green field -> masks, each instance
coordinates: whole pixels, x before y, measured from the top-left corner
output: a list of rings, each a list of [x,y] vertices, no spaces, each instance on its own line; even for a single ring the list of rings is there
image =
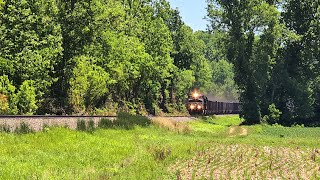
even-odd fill
[[[258,125],[252,126],[238,126],[242,121],[235,116],[205,118],[185,124],[181,123],[174,123],[164,118],[160,118],[147,127],[141,127],[137,126],[128,130],[120,128],[104,129],[97,129],[91,133],[61,128],[47,128],[42,132],[21,135],[4,133],[0,134],[0,179],[180,179],[264,179],[268,178],[289,179],[320,179],[320,173],[320,128],[287,127]]]

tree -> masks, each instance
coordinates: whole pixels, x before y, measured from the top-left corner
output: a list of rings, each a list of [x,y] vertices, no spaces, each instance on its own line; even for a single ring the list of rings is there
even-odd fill
[[[15,92],[15,88],[16,89],[12,84],[8,78],[8,76],[4,75],[5,76],[0,76],[0,99],[1,103],[0,108],[0,114],[14,114],[18,113],[16,111]]]
[[[110,78],[109,79],[109,74],[105,72],[103,68],[95,65],[95,59],[89,57],[81,56],[71,60],[76,64],[71,73],[69,95],[69,102],[72,108],[75,113],[83,113],[86,111],[88,112],[98,105],[99,101],[101,103],[103,97],[105,97],[108,92],[107,86],[109,82]]]
[[[238,101],[238,97],[237,90],[234,80],[233,65],[225,60],[221,59],[222,60],[211,62],[212,72],[212,81],[213,83],[211,88],[210,86],[209,94],[213,95],[216,100],[225,101]]]
[[[1,34],[0,41],[0,65],[2,73],[6,73],[16,87],[20,86],[25,80],[33,80],[37,96],[37,99],[42,99],[44,96],[49,94],[49,88],[55,80],[52,76],[54,73],[54,66],[59,59],[62,52],[61,43],[61,36],[60,27],[55,18],[57,11],[56,1],[29,1],[23,0],[21,1],[15,0],[5,1],[3,8],[0,12],[0,18],[1,26],[0,30]]]
[[[267,69],[256,68],[255,64],[260,63],[256,58],[254,60],[256,36],[257,32],[264,32],[274,27],[272,24],[278,23],[276,22],[278,12],[274,4],[269,4],[261,0],[246,1],[239,1],[235,0],[231,1],[210,0],[208,6],[208,14],[211,25],[210,30],[213,31],[217,29],[220,30],[227,31],[229,35],[227,55],[227,59],[234,64],[235,74],[235,81],[238,85],[240,96],[240,101],[242,104],[242,115],[248,124],[252,124],[259,123],[261,119],[261,108],[259,94],[262,90],[258,83],[260,81],[256,79],[257,72],[264,74],[266,74]],[[260,78],[265,79],[265,76]]]
[[[280,108],[283,112],[283,116],[287,119],[310,119],[314,114],[314,92],[312,87],[317,76],[317,72],[314,64],[319,61],[317,42],[319,45],[319,29],[316,28],[319,23],[319,17],[317,20],[317,12],[319,8],[319,1],[312,1],[308,0],[304,1],[288,0],[283,5],[284,9],[282,16],[283,21],[287,29],[293,34],[285,41],[285,45],[283,48],[283,66],[286,70],[284,73],[286,78],[282,81],[283,87],[278,94],[278,98],[281,104]]]
[[[24,114],[31,115],[35,113],[38,107],[36,104],[37,103],[36,96],[36,92],[34,85],[34,81],[30,80],[26,80],[28,81],[24,81],[20,87],[19,91],[18,91],[16,99],[17,103],[18,111],[19,114]]]

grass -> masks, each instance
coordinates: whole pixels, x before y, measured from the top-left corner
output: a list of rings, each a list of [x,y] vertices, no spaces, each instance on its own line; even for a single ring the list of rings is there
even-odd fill
[[[61,128],[47,128],[42,132],[27,134],[18,134],[0,133],[0,179],[174,179],[203,178],[240,179],[244,177],[262,179],[271,178],[290,179],[314,179],[319,178],[320,156],[318,152],[320,148],[319,136],[320,128],[314,128],[267,126],[258,125],[252,126],[237,126],[243,121],[235,116],[222,116],[203,118],[202,120],[185,123],[176,123],[165,118],[155,119],[151,124],[144,118],[123,116],[119,126],[124,128],[115,128],[115,124],[106,120],[104,126],[91,131],[78,131]],[[83,123],[79,119],[79,126],[84,127]],[[136,121],[129,123],[125,121]]]

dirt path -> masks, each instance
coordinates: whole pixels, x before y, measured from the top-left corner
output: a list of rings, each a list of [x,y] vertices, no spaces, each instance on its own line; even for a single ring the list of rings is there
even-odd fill
[[[230,137],[234,137],[239,135],[240,136],[246,136],[248,133],[246,128],[241,126],[234,126],[230,127],[228,132],[229,136]]]

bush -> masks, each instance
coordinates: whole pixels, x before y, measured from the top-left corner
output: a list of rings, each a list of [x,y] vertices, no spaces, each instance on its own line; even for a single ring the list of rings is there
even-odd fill
[[[97,104],[104,96],[108,91],[107,87],[107,83],[109,80],[109,74],[102,68],[90,62],[94,61],[91,57],[81,56],[80,57],[76,57],[71,60],[75,65],[71,72],[71,76],[69,81],[70,87],[68,91],[68,100],[75,113],[83,113],[87,111],[93,110],[97,105]]]
[[[8,114],[9,106],[8,99],[6,95],[0,93],[0,114]]]
[[[21,86],[16,98],[17,98],[17,105],[19,114],[30,114],[30,115],[34,114],[38,107],[36,104],[36,95],[34,85],[33,86],[34,82],[35,81],[29,80],[26,81],[25,80]]]
[[[135,125],[142,126],[142,127],[149,126],[151,123],[150,119],[149,119],[146,117],[138,115],[132,115],[128,113],[123,112],[119,112],[121,113],[118,113],[117,118],[116,120],[111,120],[104,118],[101,119],[98,125],[101,128],[115,128],[132,129]]]
[[[268,111],[269,109],[269,115],[264,116],[262,120],[263,123],[274,124],[279,122],[280,117],[282,113],[279,109],[276,108],[275,104],[271,103],[273,104],[269,105]]]
[[[86,121],[82,119],[78,119],[77,122],[77,130],[80,131],[86,131],[87,127],[86,126]]]
[[[19,126],[15,129],[15,133],[20,134],[25,134],[32,133],[34,132],[32,128],[30,128],[28,124],[24,122],[21,122],[20,125],[21,126]]]
[[[95,129],[95,124],[93,120],[91,118],[88,122],[87,127],[87,131],[91,133],[93,133],[93,132]]]
[[[16,97],[15,90],[16,89],[12,84],[8,78],[8,76],[4,75],[5,76],[0,76],[0,114],[17,114],[17,110],[15,98]]]
[[[0,126],[0,132],[4,132],[9,133],[11,132],[11,129],[9,125],[5,124],[1,125]]]
[[[151,123],[150,119],[144,116],[136,115],[132,115],[128,113],[123,112],[119,112],[121,113],[118,113],[117,118],[114,122],[115,126],[118,127],[122,127],[126,129],[130,129],[134,127],[135,125],[142,126],[142,127],[149,126]]]
[[[98,124],[98,127],[103,128],[113,128],[113,124],[112,120],[106,118],[102,118]]]
[[[95,124],[93,120],[91,119],[88,121],[87,121],[83,119],[78,119],[77,122],[77,130],[80,131],[86,131],[92,133],[95,129]]]

